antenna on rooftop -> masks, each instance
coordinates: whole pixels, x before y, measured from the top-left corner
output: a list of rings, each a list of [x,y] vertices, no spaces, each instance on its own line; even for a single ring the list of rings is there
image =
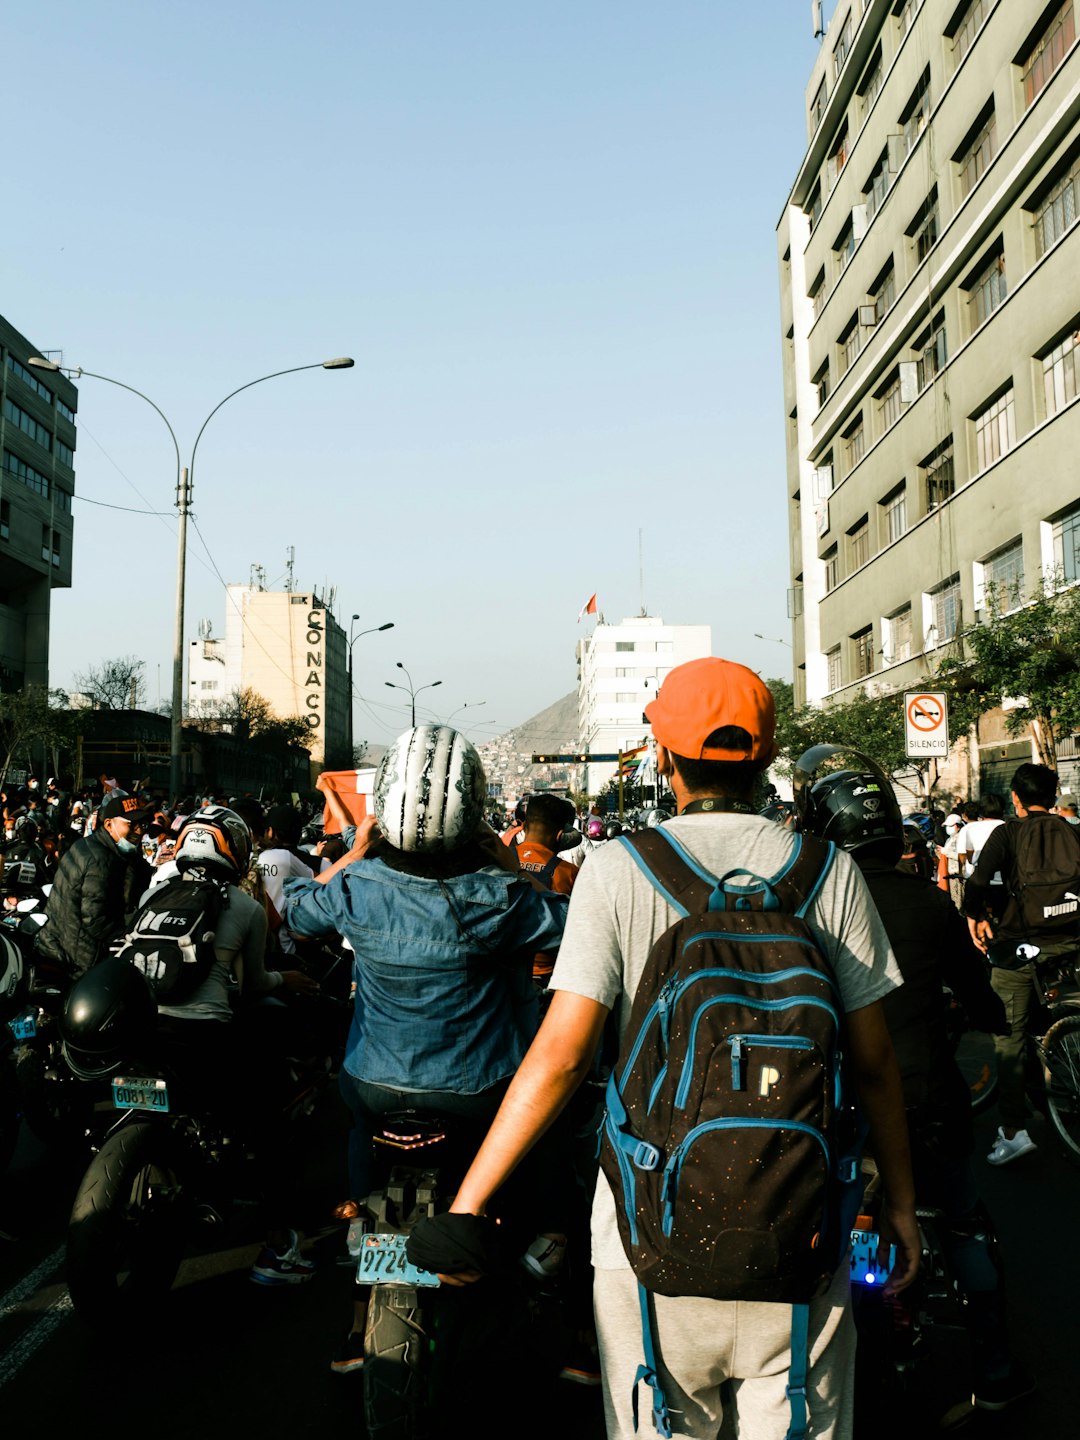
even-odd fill
[[[823,21],[823,9],[822,0],[812,0],[812,18],[814,38],[819,39],[823,38],[826,32]]]
[[[648,614],[645,601],[644,559],[643,558],[643,530],[639,527],[639,577],[640,599],[640,616],[645,618]]]
[[[253,590],[264,590],[265,586],[266,574],[265,569],[261,564],[253,563],[250,567],[249,584],[249,588]]]
[[[289,545],[287,553],[288,557],[287,564],[287,572],[285,588],[287,593],[292,593],[294,586],[294,576],[295,546]]]

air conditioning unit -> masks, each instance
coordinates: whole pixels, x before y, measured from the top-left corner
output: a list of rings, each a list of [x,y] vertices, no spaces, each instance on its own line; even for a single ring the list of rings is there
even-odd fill
[[[833,468],[831,464],[815,468],[813,475],[813,490],[815,501],[820,502],[826,501],[833,491]]]
[[[872,304],[868,305],[863,305],[858,308],[858,320],[860,325],[866,328],[874,328],[877,324],[877,314],[875,305]]]
[[[918,397],[919,392],[918,379],[918,367],[916,362],[904,362],[899,365],[900,397],[901,403],[906,404],[913,403]]]
[[[851,214],[853,238],[857,244],[865,236],[868,226],[868,206],[864,203],[853,207]]]

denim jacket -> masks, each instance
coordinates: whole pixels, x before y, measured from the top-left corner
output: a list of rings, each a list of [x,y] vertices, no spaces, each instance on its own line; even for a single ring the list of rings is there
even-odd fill
[[[355,1005],[344,1065],[359,1080],[405,1090],[476,1094],[514,1074],[537,1029],[537,999],[531,980],[532,955],[538,950],[558,950],[568,905],[565,896],[537,892],[526,880],[493,867],[441,881],[401,873],[374,859],[355,862],[324,885],[300,879],[286,881],[283,922],[296,936],[315,937],[335,932],[345,936],[354,951]]]

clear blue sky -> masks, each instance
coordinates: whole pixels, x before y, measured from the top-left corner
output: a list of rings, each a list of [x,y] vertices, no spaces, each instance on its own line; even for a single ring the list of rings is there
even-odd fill
[[[789,673],[790,651],[752,635],[785,636],[786,516],[775,226],[804,148],[803,92],[816,52],[807,0],[749,6],[714,0],[453,0],[166,3],[61,0],[10,9],[5,20],[5,259],[0,311],[38,346],[146,391],[172,420],[186,458],[201,421],[226,392],[266,372],[349,353],[356,369],[285,376],[237,397],[214,419],[200,444],[194,484],[198,533],[189,537],[188,632],[206,615],[222,633],[225,601],[217,575],[244,581],[255,562],[279,585],[294,544],[298,588],[338,586],[338,618],[397,627],[356,643],[357,686],[372,703],[357,732],[383,742],[404,724],[384,684],[402,659],[418,684],[441,678],[440,713],[486,699],[477,740],[521,721],[575,686],[576,612],[594,589],[609,621],[639,611],[638,530],[644,530],[645,605],[671,623],[711,623],[715,650],[771,673]],[[174,461],[165,427],[143,402],[87,377],[80,384],[74,584],[53,596],[52,683],[68,687],[81,666],[130,652],[146,660],[151,701],[170,692],[175,560],[173,517],[125,513],[86,502],[170,512]]]

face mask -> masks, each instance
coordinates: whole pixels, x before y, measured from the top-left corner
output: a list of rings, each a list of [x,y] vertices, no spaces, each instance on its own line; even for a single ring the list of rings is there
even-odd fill
[[[138,852],[139,847],[128,838],[124,837],[115,841],[118,849],[124,854],[133,854]]]

